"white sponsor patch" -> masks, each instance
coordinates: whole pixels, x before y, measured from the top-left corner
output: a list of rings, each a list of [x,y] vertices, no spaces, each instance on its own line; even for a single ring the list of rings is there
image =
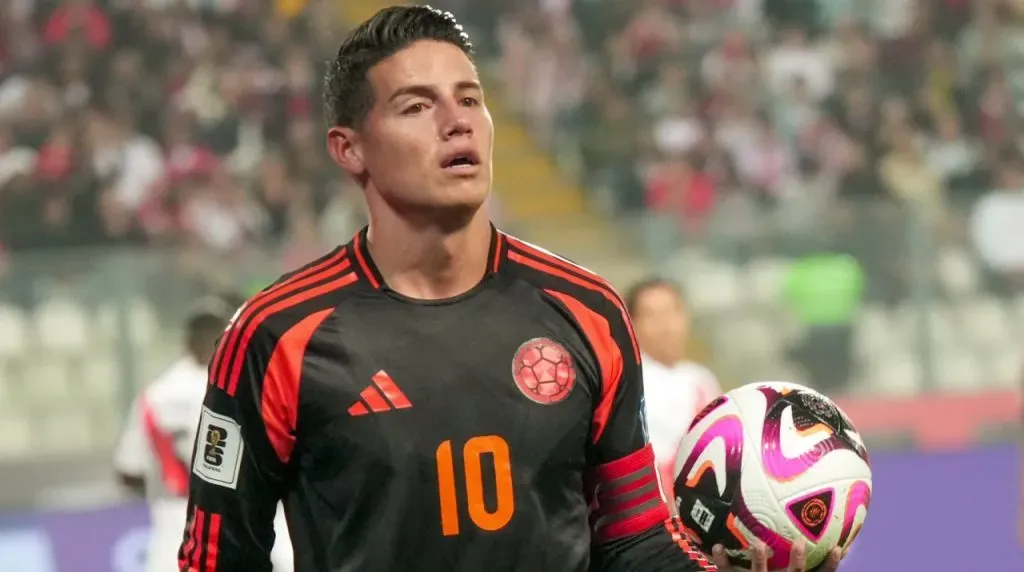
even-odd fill
[[[241,429],[239,424],[230,418],[213,412],[204,406],[202,412],[199,428],[200,438],[196,445],[193,462],[193,473],[208,483],[234,489],[237,485],[244,446],[241,436]]]

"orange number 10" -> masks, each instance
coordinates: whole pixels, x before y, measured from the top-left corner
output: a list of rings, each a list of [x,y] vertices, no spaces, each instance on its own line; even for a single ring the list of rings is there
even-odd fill
[[[508,443],[499,436],[477,436],[466,442],[463,448],[463,458],[468,514],[473,523],[482,530],[495,531],[507,525],[514,513],[514,497]],[[451,440],[446,440],[439,445],[436,452],[442,531],[444,536],[459,535],[459,516],[453,455]],[[496,506],[492,511],[485,505],[481,458],[482,454],[491,454],[495,472]]]

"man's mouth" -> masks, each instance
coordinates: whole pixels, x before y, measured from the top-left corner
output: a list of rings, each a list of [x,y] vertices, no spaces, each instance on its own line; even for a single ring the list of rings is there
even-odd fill
[[[442,162],[442,167],[445,169],[458,170],[471,168],[479,165],[479,160],[475,154],[471,152],[460,152],[452,155]]]

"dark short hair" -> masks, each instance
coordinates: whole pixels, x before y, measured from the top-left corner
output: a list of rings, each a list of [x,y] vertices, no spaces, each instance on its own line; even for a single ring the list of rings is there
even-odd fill
[[[329,63],[325,79],[324,97],[325,115],[331,126],[355,127],[363,121],[374,103],[372,89],[367,74],[376,64],[418,41],[431,40],[450,43],[458,47],[469,56],[473,54],[472,45],[467,34],[452,14],[427,6],[390,6],[379,11],[348,34],[342,42],[333,61]]]
[[[206,343],[209,338],[216,338],[219,333],[225,329],[233,313],[240,304],[236,304],[237,297],[220,295],[205,297],[197,301],[190,310],[185,322],[185,335],[188,344]]]
[[[660,288],[665,288],[670,290],[676,294],[682,300],[686,300],[681,288],[678,284],[664,277],[648,277],[632,285],[626,292],[624,298],[627,310],[630,315],[634,315],[640,299],[648,291]]]

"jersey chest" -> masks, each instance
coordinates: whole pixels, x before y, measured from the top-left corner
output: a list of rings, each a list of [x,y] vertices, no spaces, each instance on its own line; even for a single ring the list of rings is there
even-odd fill
[[[299,418],[299,441],[306,444],[309,471],[340,484],[333,492],[343,498],[358,488],[363,498],[374,496],[374,490],[390,496],[430,494],[441,501],[442,528],[454,526],[455,517],[442,515],[464,506],[463,497],[477,495],[486,500],[485,527],[513,517],[499,501],[504,496],[522,496],[539,482],[577,482],[584,467],[592,413],[600,384],[589,350],[567,319],[547,304],[513,303],[504,298],[483,296],[462,308],[418,306],[396,308],[383,302],[346,313],[346,323],[334,331],[327,327],[307,353],[307,364],[324,368],[303,381],[303,397]],[[373,479],[372,491],[341,484],[351,478]]]

